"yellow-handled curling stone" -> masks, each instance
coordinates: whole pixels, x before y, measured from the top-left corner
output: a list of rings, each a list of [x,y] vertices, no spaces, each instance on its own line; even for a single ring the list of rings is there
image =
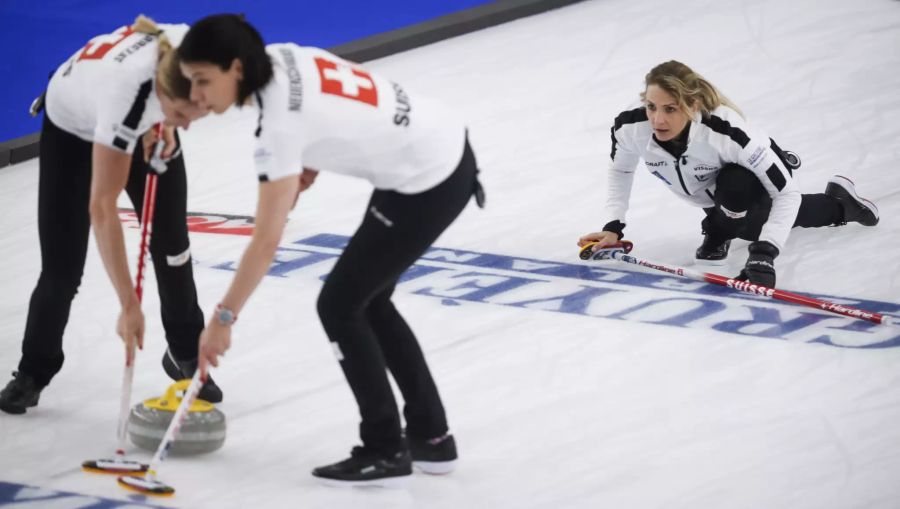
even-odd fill
[[[192,381],[186,378],[169,386],[164,396],[157,398],[152,398],[134,406],[129,417],[128,433],[131,441],[138,447],[152,451],[158,448],[181,401],[181,397]],[[226,419],[224,414],[211,403],[198,399],[193,402],[169,452],[176,455],[192,455],[212,452],[222,447],[226,436]]]

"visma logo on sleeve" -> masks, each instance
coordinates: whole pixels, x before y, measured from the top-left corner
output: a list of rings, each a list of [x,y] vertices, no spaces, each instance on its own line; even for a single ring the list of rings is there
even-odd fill
[[[700,282],[688,281],[677,277],[631,271],[611,262],[609,266],[554,262],[434,247],[401,277],[398,291],[439,299],[444,305],[459,305],[463,303],[513,307],[542,312],[554,312],[728,333],[767,339],[777,339],[852,348],[886,348],[900,346],[900,333],[897,329],[804,308]],[[324,279],[349,239],[345,235],[320,234],[281,246],[268,273],[270,277]],[[833,302],[898,316],[900,304],[815,295]],[[216,265],[211,268],[234,271],[237,263],[236,258]]]

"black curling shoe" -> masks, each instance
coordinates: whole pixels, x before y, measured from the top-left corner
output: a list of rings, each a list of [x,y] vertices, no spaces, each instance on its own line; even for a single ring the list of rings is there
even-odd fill
[[[856,222],[866,226],[873,226],[877,225],[879,221],[878,210],[874,203],[859,196],[856,192],[854,183],[849,179],[840,175],[836,175],[829,180],[825,190],[825,194],[833,197],[842,205],[844,212],[842,225],[851,222]]]
[[[426,474],[437,475],[449,474],[455,469],[458,456],[454,437],[451,433],[440,437],[429,439],[421,439],[407,436],[407,440],[414,467]]]
[[[388,455],[375,453],[364,448],[357,446],[352,449],[350,458],[336,463],[315,468],[311,474],[324,484],[333,486],[352,487],[368,486],[396,488],[405,486],[412,474],[412,461],[408,450],[404,450]]]
[[[703,242],[700,247],[696,250],[695,257],[696,263],[708,265],[724,265],[728,256],[730,245],[730,239],[723,242],[718,242],[705,234]]]
[[[39,386],[34,378],[27,374],[20,372],[12,372],[13,378],[0,393],[0,410],[10,414],[24,414],[27,408],[33,407],[38,404],[40,392],[44,388]]]

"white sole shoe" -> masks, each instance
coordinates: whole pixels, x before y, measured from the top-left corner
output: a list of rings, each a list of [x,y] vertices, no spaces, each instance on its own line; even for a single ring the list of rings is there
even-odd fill
[[[347,481],[313,476],[318,483],[327,486],[341,488],[375,488],[398,489],[406,488],[412,475],[399,476],[361,481]]]
[[[456,466],[457,460],[453,460],[449,461],[434,462],[424,461],[413,461],[413,467],[426,474],[433,475],[445,475],[450,473],[455,470]]]
[[[848,194],[856,201],[867,208],[874,215],[874,220],[865,220],[860,223],[866,226],[876,226],[880,219],[877,207],[873,202],[859,196],[856,191],[854,183],[848,178],[838,175],[829,179],[825,194],[834,196],[833,192],[829,192],[829,187],[834,186],[839,187]]]

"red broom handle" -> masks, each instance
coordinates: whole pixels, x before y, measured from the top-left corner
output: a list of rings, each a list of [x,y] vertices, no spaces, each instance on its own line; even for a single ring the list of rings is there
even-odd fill
[[[608,255],[612,258],[627,263],[645,267],[693,280],[711,283],[726,287],[734,290],[819,309],[845,316],[884,325],[898,325],[891,316],[881,314],[827,301],[801,295],[783,290],[763,286],[715,274],[702,272],[678,267],[671,267],[635,257],[620,250],[614,250]]]

